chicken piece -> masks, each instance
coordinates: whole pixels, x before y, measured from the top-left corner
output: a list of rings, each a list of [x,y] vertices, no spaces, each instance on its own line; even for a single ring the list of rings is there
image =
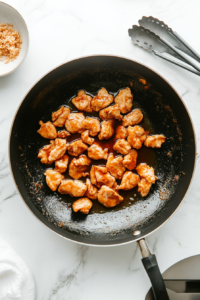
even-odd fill
[[[65,153],[68,147],[68,144],[67,144],[65,139],[55,139],[54,141],[50,141],[50,142],[53,146],[54,147],[51,151],[49,155],[48,160],[50,163],[55,161],[56,160],[60,159]]]
[[[102,166],[92,166],[90,173],[90,176],[92,184],[93,184],[100,188],[103,185],[109,186],[111,188],[116,188],[117,184],[114,177],[112,176],[111,176],[106,167]]]
[[[129,143],[124,139],[119,139],[121,140],[117,140],[114,145],[113,148],[117,153],[122,153],[120,154],[125,155],[129,153],[131,149],[131,147]]]
[[[130,171],[126,171],[124,175],[123,176],[120,186],[117,187],[118,191],[119,189],[124,190],[129,190],[134,188],[140,181],[140,177],[136,174],[135,174]]]
[[[126,127],[127,126],[132,125],[136,125],[140,123],[143,119],[143,115],[141,111],[142,110],[136,109],[134,109],[134,110],[125,116],[124,117],[122,121],[122,125]]]
[[[70,108],[64,106],[63,105],[60,109],[53,113],[52,114],[52,119],[54,126],[61,127],[63,127],[65,123],[65,122],[69,115],[71,110],[70,109]]]
[[[94,118],[86,118],[83,122],[83,126],[85,130],[89,130],[89,135],[94,136],[96,136],[101,129],[100,126],[100,121],[98,119]]]
[[[115,104],[115,105],[107,107],[108,108],[103,109],[99,112],[99,116],[102,120],[117,119],[120,121],[124,118],[123,117],[120,113],[120,108],[118,104]]]
[[[113,154],[109,154],[106,166],[108,170],[111,174],[113,176],[117,179],[121,179],[122,178],[125,171],[126,170],[124,166],[123,165],[123,157],[121,156],[119,156],[115,158]]]
[[[149,132],[144,130],[141,126],[137,126],[137,125],[133,127],[129,126],[128,129],[128,141],[131,146],[136,149],[140,149],[142,146],[142,145],[146,138],[149,133]]]
[[[86,180],[87,192],[86,190],[85,196],[93,200],[97,199],[98,191],[98,189],[93,185],[92,184],[90,180],[90,179],[87,178]]]
[[[125,167],[130,170],[131,170],[135,169],[137,161],[138,154],[136,150],[132,149],[129,154],[128,153],[125,157],[124,155],[123,163],[124,167]]]
[[[147,195],[149,192],[152,185],[152,184],[147,181],[147,180],[143,178],[138,184],[138,191],[141,195],[143,197],[147,196]]]
[[[137,173],[141,176],[139,177],[145,178],[149,183],[153,183],[153,185],[158,178],[155,176],[154,169],[146,164],[147,163],[140,163],[136,168]]]
[[[117,192],[110,188],[104,185],[103,185],[99,191],[98,194],[98,201],[103,205],[110,208],[115,206],[121,203],[124,199],[124,198],[117,193]]]
[[[69,174],[72,178],[77,179],[81,178],[79,177],[84,177],[90,174],[85,172],[90,164],[91,162],[91,160],[87,157],[84,155],[82,155],[77,159],[74,158],[71,162],[69,166]]]
[[[44,173],[46,176],[46,182],[49,187],[52,191],[56,191],[57,187],[59,186],[61,182],[64,178],[65,177],[58,172],[54,170],[49,169]]]
[[[107,92],[107,90],[105,88],[101,88],[98,93],[97,96],[94,97],[91,102],[92,107],[93,111],[98,111],[106,107],[112,103],[113,101],[113,96]]]
[[[117,96],[115,97],[114,102],[119,105],[121,113],[125,114],[125,113],[129,112],[132,108],[133,96],[131,92],[130,88],[127,87],[127,88],[120,90]]]
[[[58,160],[55,161],[55,171],[59,171],[57,172],[62,173],[66,172],[69,160],[69,156],[68,155],[64,155],[63,157]]]
[[[80,197],[84,196],[85,193],[87,189],[86,185],[82,182],[78,180],[65,179],[67,180],[62,180],[62,181],[58,189],[58,193],[59,192],[62,194],[68,194],[72,197]]]
[[[84,151],[88,149],[88,146],[85,144],[79,139],[80,140],[77,140],[69,144],[68,151],[68,153],[72,156],[78,156],[84,152]]]
[[[105,159],[105,161],[108,157],[108,149],[104,149],[99,145],[96,143],[92,144],[88,149],[88,157],[90,157],[92,159],[96,160]]]
[[[114,127],[113,129],[115,121],[116,120],[106,120],[108,121],[103,121],[101,125],[101,131],[99,135],[98,136],[99,140],[107,139],[111,138],[111,137],[114,133]]]
[[[84,131],[81,135],[81,138],[83,142],[87,144],[92,145],[94,141],[94,139],[89,136],[89,130]]]
[[[41,158],[41,163],[49,165],[53,163],[54,162],[49,162],[48,158],[49,158],[50,153],[54,148],[54,142],[53,144],[47,145],[42,148],[39,152],[38,154],[38,158]]]
[[[43,138],[50,139],[55,139],[57,136],[57,132],[55,127],[52,123],[48,121],[49,122],[43,123],[41,120],[39,123],[40,127],[41,126],[39,130],[37,131]]]
[[[74,212],[78,212],[79,211],[84,214],[88,214],[93,205],[92,200],[91,202],[88,198],[84,197],[86,198],[82,198],[77,200],[73,203],[72,207],[74,211]]]
[[[66,138],[71,135],[68,131],[64,130],[63,131],[59,131],[57,137],[60,138]]]
[[[78,96],[72,99],[72,102],[77,109],[81,111],[90,112],[92,112],[92,108],[91,103],[92,97],[88,95],[86,95],[84,90],[82,90],[78,92]]]
[[[77,133],[75,132],[82,133],[84,131],[83,122],[85,118],[86,117],[82,114],[84,113],[70,113],[65,123],[65,128],[71,133]]]
[[[145,140],[144,144],[146,147],[159,148],[160,148],[163,143],[165,142],[166,138],[164,135],[160,134],[161,135],[155,135],[147,136],[146,140]]]
[[[123,126],[121,125],[119,125],[116,130],[115,140],[121,139],[125,139],[128,135],[127,129]]]

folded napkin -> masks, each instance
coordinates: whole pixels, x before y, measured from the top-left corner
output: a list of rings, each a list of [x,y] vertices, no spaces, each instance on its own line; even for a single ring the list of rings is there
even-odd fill
[[[33,277],[29,269],[24,262],[12,248],[0,237],[0,300],[35,300],[35,285]]]

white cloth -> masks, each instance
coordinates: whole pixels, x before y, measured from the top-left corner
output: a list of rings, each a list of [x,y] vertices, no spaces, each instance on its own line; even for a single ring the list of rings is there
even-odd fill
[[[12,248],[0,237],[0,300],[35,300],[35,285],[33,277],[29,269],[24,262]]]

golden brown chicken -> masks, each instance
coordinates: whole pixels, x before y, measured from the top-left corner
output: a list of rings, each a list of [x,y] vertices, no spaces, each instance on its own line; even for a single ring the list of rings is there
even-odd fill
[[[41,163],[49,165],[53,163],[54,162],[49,162],[48,158],[49,158],[50,153],[54,148],[54,142],[53,144],[47,145],[42,148],[39,152],[38,154],[38,158],[42,159],[41,160]]]
[[[140,149],[146,138],[149,133],[149,132],[144,130],[141,126],[137,126],[137,125],[133,127],[131,126],[128,127],[128,141],[131,146],[136,149]]]
[[[89,135],[89,130],[85,130],[81,135],[81,138],[83,142],[87,144],[92,145],[94,141],[94,138],[91,138]]]
[[[142,110],[136,109],[134,109],[134,110],[125,116],[124,117],[122,121],[122,125],[126,127],[127,126],[132,125],[136,125],[140,123],[143,119],[143,115],[141,111]]]
[[[57,139],[59,138],[55,139],[54,141],[50,141],[50,142],[53,146],[54,147],[51,151],[49,155],[48,160],[50,163],[55,161],[56,160],[60,159],[65,153],[68,147],[68,144],[67,144],[65,139]]]
[[[104,88],[101,88],[98,93],[97,96],[94,97],[91,102],[93,111],[98,111],[106,107],[112,103],[113,101],[113,96],[107,92],[108,91]]]
[[[140,181],[140,177],[136,174],[135,174],[130,171],[126,171],[124,175],[123,176],[120,186],[117,187],[118,191],[119,189],[124,190],[129,190],[134,188]]]
[[[121,139],[125,139],[128,135],[127,129],[123,126],[121,125],[119,125],[116,130],[115,140]]]
[[[130,111],[132,107],[133,97],[133,96],[131,92],[130,88],[127,87],[127,88],[120,90],[117,96],[115,97],[114,102],[119,105],[121,113],[125,114],[126,113]]]
[[[122,178],[125,171],[126,170],[123,164],[123,158],[122,156],[114,157],[113,153],[109,154],[106,166],[108,170],[111,174],[113,176],[117,179],[121,179]]]
[[[46,182],[49,187],[52,191],[56,191],[57,188],[60,184],[62,180],[63,178],[64,180],[64,176],[62,175],[58,172],[54,170],[50,169],[49,169],[45,172],[46,178]]]
[[[157,148],[161,148],[161,145],[165,142],[166,138],[164,135],[160,134],[161,135],[155,135],[147,136],[146,141],[145,139],[144,145],[147,147]]]
[[[85,118],[86,117],[82,114],[84,113],[70,113],[67,120],[66,119],[65,126],[66,130],[70,132],[71,133],[77,133],[75,132],[82,133],[84,131],[83,122]]]
[[[54,126],[59,127],[63,127],[65,123],[65,122],[68,117],[70,113],[70,108],[63,106],[59,109],[59,110],[53,113],[52,114],[52,119]]]
[[[83,126],[85,130],[89,130],[89,135],[91,136],[95,136],[99,133],[101,128],[100,127],[100,121],[96,118],[86,118],[83,122]]]
[[[59,171],[57,172],[62,173],[66,172],[69,160],[69,156],[68,155],[64,155],[64,156],[60,158],[61,159],[55,161],[55,171]]]
[[[88,149],[88,156],[92,159],[96,160],[105,159],[105,161],[108,157],[108,149],[104,149],[99,145],[97,143],[93,143]]]
[[[110,188],[114,188],[118,185],[117,184],[114,177],[109,174],[111,173],[108,172],[106,167],[100,166],[92,166],[90,173],[90,177],[92,184],[93,184],[100,188],[103,185],[109,186]]]
[[[78,156],[88,149],[88,146],[81,141],[81,139],[77,140],[73,142],[70,143],[68,147],[68,153],[72,156]]]
[[[72,178],[77,179],[81,178],[86,176],[90,174],[87,171],[85,174],[85,172],[88,168],[91,162],[91,160],[87,157],[85,155],[81,155],[78,159],[73,158],[69,166],[69,174]]]
[[[131,147],[129,143],[129,142],[124,139],[119,139],[121,140],[117,140],[114,145],[113,148],[117,153],[122,153],[120,154],[125,155],[127,154],[131,151]]]
[[[82,197],[85,193],[87,189],[86,185],[81,181],[77,180],[65,179],[67,180],[62,180],[62,181],[58,189],[58,193],[59,192],[62,194],[68,194],[72,197]]]
[[[59,130],[57,137],[60,138],[66,138],[71,135],[68,131],[64,130],[60,131]]]
[[[145,178],[149,183],[153,183],[153,185],[158,178],[155,176],[155,172],[153,168],[149,166],[145,163],[140,163],[136,168],[137,173],[141,176],[139,177]]]
[[[124,200],[122,196],[121,196],[115,191],[107,186],[103,185],[99,191],[98,194],[98,201],[103,205],[110,208],[115,206],[119,204]]]
[[[120,113],[120,108],[118,104],[115,104],[115,105],[107,107],[107,108],[100,110],[99,115],[99,116],[102,120],[117,119],[120,121],[124,118],[123,117]]]
[[[84,214],[88,214],[93,205],[92,200],[91,202],[88,198],[84,197],[86,198],[82,198],[77,200],[73,203],[72,207],[74,211],[74,212],[78,212],[79,211]]]
[[[87,178],[86,181],[87,190],[85,194],[85,196],[93,200],[97,199],[98,191],[98,189],[91,183],[90,179]]]
[[[136,150],[132,149],[129,154],[125,155],[123,161],[124,168],[125,167],[130,170],[131,170],[135,169],[137,161],[138,154]]]
[[[43,123],[41,120],[39,123],[40,127],[41,126],[39,130],[37,132],[43,137],[47,139],[55,139],[57,136],[57,132],[55,127],[52,123],[48,121],[49,122]]]
[[[99,140],[107,139],[111,138],[114,133],[114,126],[115,120],[106,120],[108,121],[103,121],[101,124],[101,130],[98,136]]]
[[[147,181],[146,179],[142,178],[140,182],[138,184],[138,191],[141,195],[143,197],[147,196],[147,195],[149,192],[152,185],[152,184]]]
[[[90,112],[92,112],[92,108],[91,103],[92,97],[88,95],[86,95],[84,90],[82,90],[78,92],[78,96],[72,99],[72,102],[77,109],[81,111]]]

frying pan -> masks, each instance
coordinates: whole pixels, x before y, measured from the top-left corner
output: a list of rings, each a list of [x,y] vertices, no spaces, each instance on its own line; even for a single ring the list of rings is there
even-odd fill
[[[9,150],[12,173],[18,189],[25,203],[37,218],[50,229],[63,237],[81,244],[100,246],[115,246],[137,241],[141,249],[143,257],[142,261],[152,283],[155,299],[169,299],[156,260],[155,255],[151,255],[145,242],[144,237],[156,230],[168,220],[176,210],[185,196],[192,178],[195,162],[195,135],[191,119],[187,110],[180,97],[168,82],[153,70],[141,64],[126,58],[111,56],[90,56],[73,60],[58,67],[47,74],[35,84],[25,97],[20,105],[13,122],[11,130]],[[138,107],[142,109],[144,116],[144,121],[140,124],[152,134],[161,133],[168,137],[160,149],[138,150],[138,156],[139,162],[147,162],[155,168],[155,172],[159,179],[152,187],[150,192],[146,198],[141,198],[136,189],[124,193],[124,201],[118,206],[112,209],[103,208],[96,200],[90,214],[86,216],[79,213],[73,213],[71,206],[74,200],[67,195],[62,195],[49,189],[45,182],[44,173],[47,167],[37,159],[38,150],[49,142],[38,135],[37,131],[39,127],[38,123],[41,119],[45,122],[49,120],[52,112],[57,110],[63,104],[71,107],[73,111],[77,110],[72,105],[71,100],[78,90],[83,89],[95,96],[100,87],[104,87],[115,96],[119,89],[127,86],[131,88],[134,98],[134,108]],[[144,77],[147,82],[146,87],[138,80]]]

